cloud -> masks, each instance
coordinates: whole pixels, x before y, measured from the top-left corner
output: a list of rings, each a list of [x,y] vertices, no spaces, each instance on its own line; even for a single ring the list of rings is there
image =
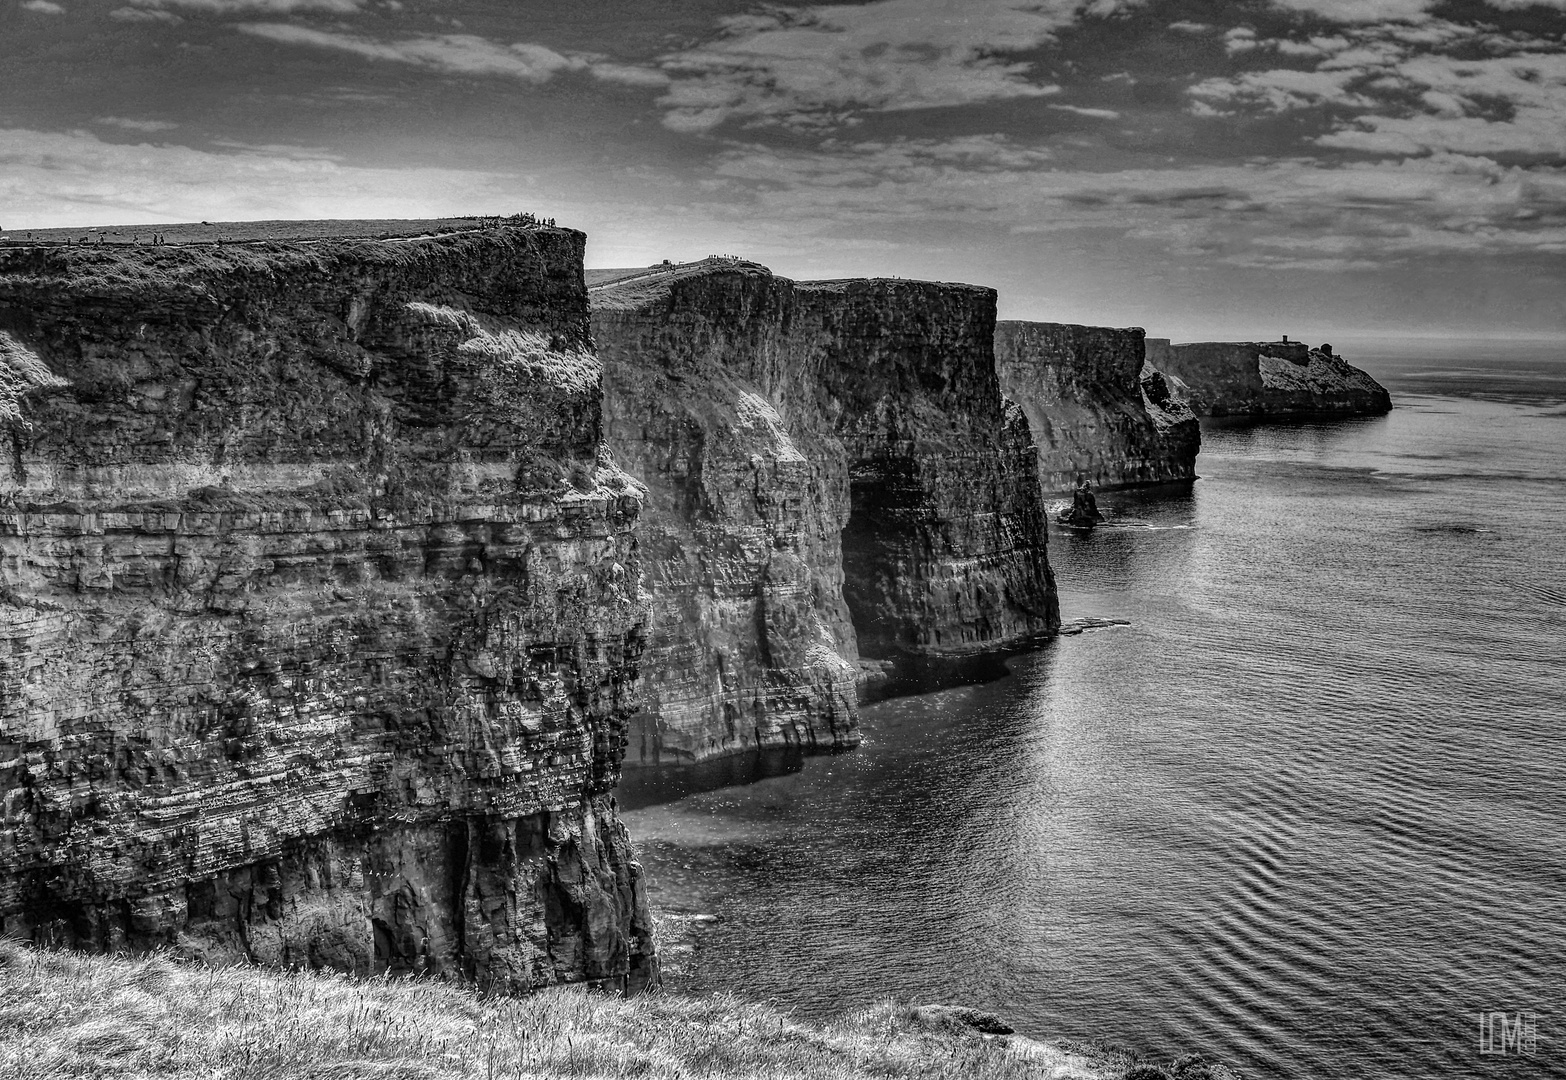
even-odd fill
[[[364,0],[132,0],[132,10],[143,9],[150,15],[172,8],[192,12],[216,14],[285,14],[299,12],[318,12],[340,14],[350,14],[360,11],[364,5]]]
[[[1271,0],[1275,7],[1295,12],[1314,15],[1326,20],[1344,23],[1373,23],[1393,21],[1421,21],[1428,17],[1428,12],[1439,0]]]
[[[316,157],[299,157],[267,150],[215,153],[181,146],[109,143],[83,132],[45,132],[12,128],[0,131],[0,204],[7,207],[6,225],[16,228],[156,221],[355,217],[421,217],[441,213],[511,212],[523,183],[515,175],[441,168],[386,169],[355,167]]]
[[[1208,24],[1186,20],[1169,23],[1168,29],[1179,32],[1197,34],[1209,32],[1214,28]]]
[[[657,69],[606,61],[592,60],[589,69],[593,77],[602,81],[638,87],[665,87],[671,82],[670,77],[664,72]]]
[[[337,50],[380,61],[400,63],[456,75],[506,77],[532,83],[543,83],[565,72],[584,72],[601,81],[641,88],[663,88],[669,86],[669,76],[658,69],[610,61],[595,54],[562,53],[541,45],[523,42],[504,44],[471,34],[424,35],[398,40],[384,41],[350,33],[319,30],[290,23],[240,23],[237,30],[282,44]]]
[[[659,63],[674,81],[661,101],[667,127],[684,132],[707,131],[729,121],[803,129],[831,128],[851,123],[857,113],[919,109],[1049,95],[1059,90],[1032,77],[1028,63],[1007,57],[1042,46],[1082,14],[1102,17],[1135,5],[1139,0],[1100,0],[1088,6],[1077,0],[884,0],[869,4],[820,6],[724,18],[719,35],[705,44],[663,57]]]
[[[66,9],[62,6],[49,0],[25,0],[20,6],[24,9],[43,14],[59,15],[64,14]]]
[[[152,120],[145,120],[108,116],[93,119],[95,124],[117,127],[127,130],[148,133],[170,130],[177,128],[178,124],[164,121]]]
[[[117,21],[128,22],[154,22],[176,24],[184,21],[178,16],[164,10],[141,9],[132,7],[121,7],[109,11],[109,17]]]
[[[1275,7],[1341,23],[1422,22],[1429,18],[1431,10],[1441,6],[1441,0],[1270,0]],[[1487,5],[1500,10],[1515,11],[1539,8],[1566,10],[1566,0],[1483,0]]]
[[[228,150],[236,150],[269,157],[296,160],[342,160],[342,156],[334,151],[320,147],[309,147],[290,144],[254,144],[236,140],[214,140],[213,145]]]
[[[1255,31],[1248,27],[1235,27],[1226,32],[1223,36],[1226,52],[1232,55],[1258,48]]]
[[[968,143],[959,156],[948,143],[930,140],[873,141],[802,152],[748,145],[722,154],[715,172],[749,197],[732,203],[735,218],[790,222],[800,234],[839,237],[874,235],[916,219],[924,238],[950,226],[970,231],[990,227],[1018,234],[1087,235],[1095,247],[1125,239],[1161,247],[1167,255],[1277,269],[1305,268],[1304,261],[1326,259],[1381,266],[1452,253],[1486,256],[1541,255],[1566,249],[1566,170],[1512,169],[1483,158],[1441,155],[1392,163],[1359,162],[1333,166],[1310,159],[1291,159],[1256,164],[1100,171],[1060,168],[1047,151],[993,136]]]
[[[540,84],[565,71],[584,70],[589,66],[587,60],[566,56],[539,44],[523,43],[504,45],[470,34],[428,35],[394,41],[378,41],[358,35],[325,31],[284,23],[244,23],[236,27],[242,32],[283,44],[338,50],[375,60],[408,64],[454,74],[503,76]]]
[[[1332,109],[1333,130],[1312,140],[1320,147],[1396,156],[1445,152],[1474,155],[1529,155],[1552,159],[1566,155],[1562,123],[1566,113],[1566,53],[1558,43],[1435,22],[1414,32],[1384,27],[1351,31],[1347,37],[1313,38],[1309,44],[1324,54],[1313,71],[1279,68],[1203,80],[1188,89],[1193,113],[1208,116]],[[1527,51],[1538,44],[1552,51]]]
[[[1326,72],[1280,69],[1248,73],[1230,78],[1208,79],[1189,88],[1187,92],[1195,101],[1194,111],[1199,115],[1218,115],[1250,110],[1278,113],[1328,104],[1370,106],[1372,100],[1348,90],[1348,85],[1360,77],[1355,71]]]
[[[1072,113],[1088,117],[1108,119],[1117,119],[1122,115],[1114,110],[1099,108],[1082,107],[1063,104],[1049,104],[1048,108]]]

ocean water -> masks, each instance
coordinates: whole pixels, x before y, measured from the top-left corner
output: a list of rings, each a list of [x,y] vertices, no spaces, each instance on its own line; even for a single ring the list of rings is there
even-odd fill
[[[1541,352],[1364,359],[1398,403],[1388,418],[1207,428],[1196,484],[1102,496],[1124,527],[1051,536],[1065,615],[1130,619],[1010,660],[1008,678],[883,702],[867,709],[861,751],[807,761],[795,772],[630,811],[626,817],[650,874],[655,905],[706,914],[694,953],[670,953],[682,990],[732,989],[820,1019],[884,997],[972,1004],[1002,1013],[1026,1034],[1103,1039],[1160,1057],[1197,1049],[1254,1077],[1526,1077],[1566,1075],[1566,357]],[[1480,1055],[1480,1012],[1532,1012],[1538,1044],[1531,1055]]]

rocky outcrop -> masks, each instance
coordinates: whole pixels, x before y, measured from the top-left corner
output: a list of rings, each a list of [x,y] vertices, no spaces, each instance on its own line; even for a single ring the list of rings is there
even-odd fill
[[[507,991],[569,980],[635,988],[655,975],[641,875],[613,802],[645,615],[637,594],[636,491],[601,442],[600,369],[590,344],[579,232],[508,225],[428,238],[145,248],[0,247],[0,417],[8,458],[0,482],[0,931],[95,948],[175,946],[196,955],[367,972],[422,971]]]
[[[1191,406],[1199,415],[1274,416],[1303,414],[1380,415],[1391,410],[1390,394],[1366,372],[1349,364],[1325,345],[1315,350],[1300,342],[1196,343],[1171,345],[1166,339],[1148,339],[1148,363],[1157,370],[1177,378],[1188,391]]]
[[[1073,491],[1073,500],[1071,508],[1060,515],[1057,519],[1060,523],[1082,528],[1091,528],[1104,521],[1104,517],[1097,507],[1096,499],[1089,481],[1085,481]]]
[[[1304,357],[1277,355],[1275,351],[1264,351],[1259,358],[1259,367],[1264,387],[1261,410],[1268,415],[1306,414],[1381,415],[1391,411],[1392,404],[1389,392],[1365,371],[1349,364],[1327,346],[1309,350]]]
[[[1139,328],[1116,329],[1062,324],[1003,321],[996,328],[996,362],[1005,395],[1022,406],[1038,448],[1039,477],[1047,492],[1069,492],[1084,479],[1100,487],[1119,487],[1193,479],[1200,440],[1199,421],[1158,372],[1144,366],[1144,331]]]
[[[862,658],[956,656],[1015,645],[1058,626],[1058,608],[1045,550],[1044,512],[1025,420],[1001,398],[992,358],[995,293],[971,286],[883,280],[796,283],[734,259],[605,277],[592,291],[594,335],[604,364],[609,440],[620,460],[649,490],[639,536],[653,608],[647,650],[646,710],[636,719],[627,763],[682,763],[771,745],[833,750],[857,743],[855,688]]]

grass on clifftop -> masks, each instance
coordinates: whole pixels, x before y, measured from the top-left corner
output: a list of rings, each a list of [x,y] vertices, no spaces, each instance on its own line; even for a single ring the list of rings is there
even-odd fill
[[[1125,1055],[1018,1040],[1013,1043],[920,1025],[908,1008],[887,1004],[864,1010],[824,1028],[797,1022],[771,1007],[724,995],[698,999],[656,994],[630,1000],[569,989],[548,990],[525,998],[491,998],[436,982],[406,979],[353,980],[342,976],[241,967],[214,969],[170,959],[107,957],[29,947],[0,939],[0,1078],[23,1080],[88,1077],[237,1080],[328,1078],[335,1080],[539,1080],[565,1077],[722,1078],[945,1078],[987,1080],[1057,1077],[1103,1080],[1124,1075],[1132,1063]]]

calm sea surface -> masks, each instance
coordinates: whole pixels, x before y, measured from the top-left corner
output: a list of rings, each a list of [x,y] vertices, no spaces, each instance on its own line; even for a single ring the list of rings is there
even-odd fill
[[[880,703],[867,710],[861,751],[807,761],[799,772],[629,812],[658,905],[714,915],[694,956],[673,956],[681,989],[733,989],[820,1018],[882,997],[975,1004],[1004,1014],[1027,1034],[1099,1038],[1159,1055],[1198,1049],[1255,1076],[1378,1078],[1566,1075],[1566,358],[1516,351],[1436,360],[1360,355],[1398,402],[1389,418],[1206,429],[1196,485],[1101,497],[1127,527],[1050,538],[1065,615],[1131,619],[1012,660],[1008,679]],[[1479,1011],[1533,1011],[1539,1044],[1532,1057],[1478,1055]]]

